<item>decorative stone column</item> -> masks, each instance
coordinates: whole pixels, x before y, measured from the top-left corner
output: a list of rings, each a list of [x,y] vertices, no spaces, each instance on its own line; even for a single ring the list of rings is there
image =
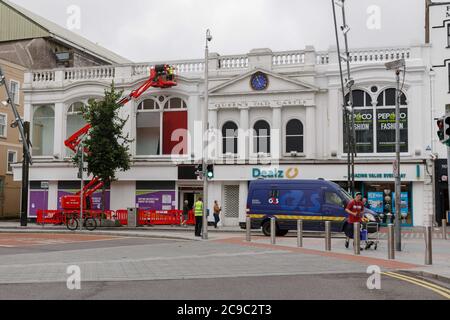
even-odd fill
[[[239,159],[241,162],[249,159],[249,139],[250,135],[249,126],[249,108],[247,107],[240,107],[240,119],[239,130],[238,145]]]
[[[320,130],[323,128],[318,128],[316,124],[316,107],[314,106],[307,106],[306,111],[306,129],[305,133],[306,139],[305,138],[306,146],[305,145],[306,154],[307,158],[314,159],[316,156],[316,130]]]

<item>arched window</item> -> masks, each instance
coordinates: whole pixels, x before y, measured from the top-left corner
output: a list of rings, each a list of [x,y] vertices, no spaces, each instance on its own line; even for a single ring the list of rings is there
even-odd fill
[[[378,107],[389,106],[394,106],[396,105],[395,101],[396,89],[394,88],[389,88],[380,93],[377,100],[377,105]],[[405,93],[401,93],[400,101],[400,105],[407,105],[407,101]]]
[[[260,153],[265,153],[269,154],[271,151],[270,145],[271,143],[271,133],[270,126],[266,121],[263,120],[257,121],[254,126],[254,131],[253,150],[255,154]]]
[[[355,129],[356,151],[358,153],[374,153],[374,123],[372,99],[368,92],[361,90],[354,90],[353,92],[354,119]],[[344,126],[344,152],[347,152],[348,132]],[[346,105],[349,105],[350,93],[346,95]],[[351,129],[350,121],[350,117],[348,121],[348,129]]]
[[[186,102],[182,98],[160,96],[156,96],[145,100],[140,103],[137,110],[136,125],[136,155],[141,156],[176,155],[180,155],[187,154],[187,141],[188,137],[187,132],[188,118]]]
[[[396,102],[396,88],[388,88],[379,94],[377,101],[376,116],[377,152],[382,153],[395,153],[396,131],[396,112],[395,108]],[[406,96],[402,91],[400,94],[400,152],[408,152],[408,110],[407,106],[408,104]]]
[[[238,152],[238,127],[234,122],[228,121],[230,122],[225,123],[222,129],[223,145],[223,154],[231,153],[233,154],[237,154]]]
[[[294,119],[288,122],[286,126],[286,153],[296,152],[300,153],[304,153],[304,128],[303,124],[300,120]]]
[[[358,154],[371,153],[391,153],[395,152],[395,104],[396,88],[387,88],[376,96],[377,90],[372,90],[372,94],[362,90],[357,90],[353,91],[354,105],[354,123],[356,146],[356,151]],[[405,93],[402,92],[400,97],[401,111],[400,119],[401,135],[401,152],[408,152],[408,119],[407,99]],[[347,152],[347,148],[348,132],[344,126],[344,152]],[[347,104],[351,95],[347,94],[346,99]],[[372,101],[377,103],[374,109]],[[350,125],[348,129],[352,129]]]
[[[66,138],[68,138],[80,129],[86,125],[86,122],[83,117],[83,113],[84,103],[82,102],[77,102],[72,104],[69,108],[67,113],[66,132]],[[67,156],[71,156],[73,155],[73,151],[67,148],[66,151]]]
[[[139,104],[136,119],[136,155],[160,155],[161,133],[161,115],[158,102],[153,99],[148,99],[143,101]]]
[[[35,108],[33,116],[33,124],[32,141],[33,147],[32,151],[34,156],[52,156],[54,152],[54,135],[55,115],[53,107],[54,106],[46,105],[44,106],[40,106]]]
[[[366,92],[362,90],[353,90],[353,105],[356,107],[372,107],[372,100],[369,94]],[[349,103],[350,98],[350,94],[346,94],[346,105],[350,104]]]

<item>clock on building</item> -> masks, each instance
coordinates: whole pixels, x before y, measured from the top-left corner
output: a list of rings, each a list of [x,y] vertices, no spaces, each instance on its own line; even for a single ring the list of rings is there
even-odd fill
[[[253,90],[260,91],[267,89],[269,82],[267,75],[261,72],[256,72],[251,78],[251,86]]]

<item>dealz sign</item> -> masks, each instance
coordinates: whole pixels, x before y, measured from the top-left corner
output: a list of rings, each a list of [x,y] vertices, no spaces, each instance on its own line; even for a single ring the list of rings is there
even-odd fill
[[[299,169],[293,167],[286,170],[278,168],[271,168],[267,169],[255,168],[252,169],[252,177],[255,179],[293,179],[297,178],[299,174]]]

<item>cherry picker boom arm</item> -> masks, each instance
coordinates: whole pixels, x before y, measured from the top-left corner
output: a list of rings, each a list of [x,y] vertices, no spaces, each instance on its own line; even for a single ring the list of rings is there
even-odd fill
[[[129,94],[121,99],[118,104],[123,106],[130,101],[138,98],[150,88],[170,88],[176,86],[177,84],[173,66],[165,65],[157,65],[150,69],[150,76],[148,80],[138,88],[134,90]],[[87,135],[92,127],[91,124],[88,124],[76,132],[64,142],[66,147],[67,147],[76,153],[79,146],[84,136]],[[103,187],[104,183],[98,177],[94,177],[83,189],[85,198],[91,196],[94,192]],[[76,196],[65,196],[62,200],[63,209],[73,209],[79,205],[81,208],[80,196],[81,192],[77,192]],[[90,151],[86,148],[83,150],[86,154]],[[83,201],[85,205],[87,203]]]

